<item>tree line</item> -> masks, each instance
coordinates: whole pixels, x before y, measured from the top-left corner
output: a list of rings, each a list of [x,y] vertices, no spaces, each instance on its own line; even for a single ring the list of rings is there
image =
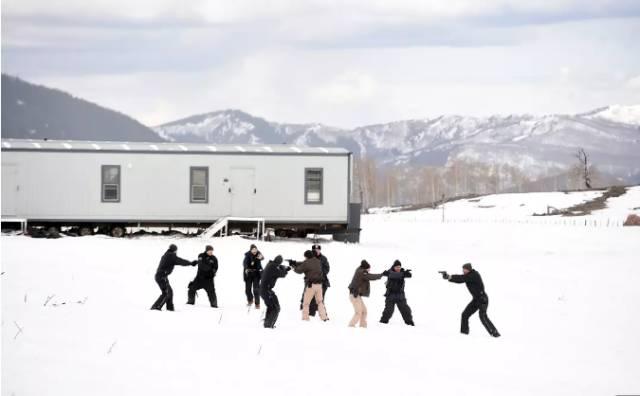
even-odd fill
[[[532,178],[514,166],[502,163],[491,164],[459,159],[449,161],[445,166],[412,166],[381,163],[374,158],[360,155],[354,159],[354,168],[353,199],[362,203],[363,210],[375,207],[390,207],[412,205],[434,206],[443,200],[459,197],[509,192],[524,192],[555,191],[587,189],[601,186],[610,181],[598,172],[583,149],[579,149],[575,156],[578,162],[566,168],[556,168],[548,170],[546,176]]]

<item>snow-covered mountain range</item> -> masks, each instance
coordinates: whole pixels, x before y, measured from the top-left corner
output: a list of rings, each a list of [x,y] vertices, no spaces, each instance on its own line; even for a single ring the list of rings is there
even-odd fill
[[[227,110],[198,115],[157,126],[153,129],[164,139],[181,142],[293,144],[305,145],[340,146],[376,159],[383,164],[408,165],[447,165],[458,159],[494,164],[508,164],[519,168],[533,178],[563,170],[575,162],[574,155],[578,147],[584,148],[601,171],[633,182],[640,180],[640,105],[630,106],[611,106],[576,115],[514,115],[482,117],[472,117],[452,115],[371,125],[350,129],[344,129],[317,124],[291,124],[271,122],[238,110]]]

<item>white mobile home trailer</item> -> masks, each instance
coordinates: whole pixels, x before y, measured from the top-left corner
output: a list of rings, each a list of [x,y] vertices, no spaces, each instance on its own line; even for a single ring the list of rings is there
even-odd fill
[[[299,147],[288,145],[234,145],[68,141],[2,139],[2,219],[25,218],[31,226],[74,226],[86,228],[103,227],[118,235],[127,226],[165,225],[174,226],[206,226],[222,218],[263,218],[268,226],[283,232],[347,233],[350,217],[351,154],[347,150],[336,148]]]

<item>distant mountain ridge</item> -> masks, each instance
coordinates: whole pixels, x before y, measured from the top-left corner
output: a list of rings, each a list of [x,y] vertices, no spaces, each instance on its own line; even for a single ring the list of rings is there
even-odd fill
[[[451,116],[401,121],[345,129],[316,124],[290,124],[271,122],[238,110],[224,110],[194,116],[155,127],[156,132],[165,139],[172,141],[219,143],[238,143],[270,144],[287,143],[303,145],[332,145],[344,147],[356,153],[373,157],[383,164],[444,166],[458,160],[511,165],[534,177],[544,176],[574,163],[573,156],[578,147],[584,148],[602,171],[629,180],[640,180],[640,105],[634,106],[612,106],[577,115],[515,115],[480,117]]]
[[[150,128],[125,115],[72,96],[64,92],[36,85],[2,74],[2,138],[138,141],[158,142],[163,141],[227,144],[292,144],[314,146],[338,146],[374,159],[383,166],[394,165],[406,169],[427,165],[450,166],[458,161],[489,164],[493,166],[508,165],[519,169],[530,178],[549,177],[575,163],[574,155],[578,147],[584,148],[600,171],[626,182],[640,183],[640,106],[610,106],[575,115],[497,115],[485,117],[474,117],[454,115],[391,122],[348,129],[328,126],[318,123],[301,124],[272,122],[239,110],[223,110],[192,116]]]
[[[99,106],[95,104],[72,96],[62,91],[32,84],[15,77],[2,74],[2,123],[1,134],[3,138],[18,138],[76,140],[85,140],[144,141],[155,142],[164,141],[151,129],[126,115]]]

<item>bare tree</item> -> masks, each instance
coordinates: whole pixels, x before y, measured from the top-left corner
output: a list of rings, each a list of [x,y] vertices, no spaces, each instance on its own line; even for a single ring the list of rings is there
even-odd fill
[[[579,163],[581,175],[581,179],[583,180],[586,187],[588,189],[592,188],[591,175],[591,169],[589,162],[589,158],[586,152],[583,148],[579,148],[578,152],[575,155]]]
[[[363,156],[358,156],[354,162],[354,170],[355,188],[358,190],[357,193],[361,201],[363,209],[364,210],[376,205],[377,178],[378,176],[377,166],[374,159]]]

